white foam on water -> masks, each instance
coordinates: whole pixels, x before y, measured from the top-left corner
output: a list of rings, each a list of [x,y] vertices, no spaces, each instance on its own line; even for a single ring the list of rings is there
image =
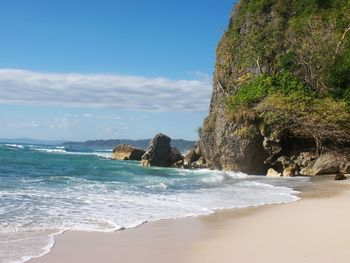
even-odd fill
[[[102,151],[88,152],[81,152],[77,151],[77,152],[72,151],[68,151],[65,147],[43,148],[35,147],[36,146],[32,147],[31,148],[31,149],[37,151],[45,153],[54,154],[74,155],[89,156],[96,156],[105,159],[111,159],[112,157],[112,153],[108,151],[106,152]]]
[[[111,159],[112,157],[112,153],[108,152],[94,152],[91,154],[96,156],[99,157],[106,159]]]
[[[40,152],[52,153],[65,154],[67,153],[67,151],[63,149],[55,149],[39,148],[33,148],[36,150]]]
[[[207,173],[210,171],[210,173],[213,175],[210,177],[206,177],[201,180],[202,182],[209,183],[213,183],[220,184],[231,181],[234,179],[243,179],[248,177],[246,174],[238,172],[230,172],[216,171],[216,172],[208,170],[204,169],[202,170],[200,170],[197,172],[198,174],[203,173]]]
[[[4,235],[0,233],[0,246],[3,248],[0,252],[0,262],[9,263],[23,263],[35,258],[38,258],[50,253],[55,243],[54,237],[63,233],[65,231],[61,231],[54,233],[47,233],[43,232],[40,236],[40,233],[17,233],[21,236],[26,235],[26,238],[20,238],[11,240],[11,238],[7,240],[4,239]]]
[[[5,144],[5,147],[11,148],[15,148],[22,149],[25,147],[23,145],[15,144]]]
[[[164,183],[161,183],[157,184],[146,186],[146,188],[151,189],[166,189],[169,187]]]
[[[7,190],[0,190],[0,196],[2,200],[11,200],[0,209],[0,262],[21,263],[48,253],[54,244],[54,236],[58,231],[75,230],[109,232],[127,228],[134,228],[146,222],[192,216],[206,215],[222,209],[237,208],[295,201],[299,199],[292,188],[270,185],[268,179],[253,177],[240,173],[213,171],[204,169],[194,171],[176,170],[175,174],[180,176],[172,179],[165,177],[156,176],[142,177],[145,182],[141,185],[135,185],[119,182],[106,182],[90,181],[82,178],[68,177],[64,178],[61,176],[56,178],[70,181],[66,188],[50,189],[43,188]],[[193,186],[193,188],[182,187],[177,180],[191,180],[188,184]],[[174,173],[175,169],[165,170],[165,172]],[[65,149],[52,149],[63,151]],[[11,214],[7,214],[10,210]]]

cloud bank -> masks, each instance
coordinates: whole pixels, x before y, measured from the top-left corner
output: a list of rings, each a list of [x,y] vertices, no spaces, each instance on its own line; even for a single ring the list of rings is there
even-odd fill
[[[5,104],[21,104],[30,105],[53,106],[82,107],[105,107],[135,110],[166,111],[200,111],[207,110],[209,106],[211,87],[211,82],[207,77],[200,80],[173,80],[161,77],[157,78],[150,78],[112,74],[89,74],[67,73],[46,73],[14,69],[0,69],[0,103]]]

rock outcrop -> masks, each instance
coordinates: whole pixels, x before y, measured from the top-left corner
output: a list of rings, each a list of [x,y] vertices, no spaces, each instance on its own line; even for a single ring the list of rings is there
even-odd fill
[[[277,171],[272,168],[268,169],[266,176],[269,177],[281,177],[282,175],[282,174],[277,172]]]
[[[338,172],[335,177],[334,180],[338,181],[341,180],[345,180],[348,178],[342,173],[340,173]]]
[[[178,168],[189,169],[201,169],[208,168],[208,166],[207,162],[203,156],[202,156],[199,145],[197,144],[195,144],[194,148],[186,154],[182,163],[177,165]]]
[[[155,136],[151,141],[149,146],[144,154],[141,159],[141,166],[149,166],[170,167],[176,163],[181,162],[184,158],[178,149],[171,147],[171,139],[165,135],[160,133]]]
[[[321,175],[341,173],[348,173],[348,166],[350,166],[350,152],[346,153],[344,152],[329,152],[319,156],[319,157],[314,160],[309,162],[305,167],[300,170],[300,175],[310,176]]]
[[[221,105],[216,113],[211,113],[216,115],[215,120],[207,120],[208,122],[215,121],[215,129],[203,131],[200,138],[199,145],[202,155],[207,162],[208,167],[214,169],[240,171],[252,174],[262,174],[266,172],[266,166],[264,162],[266,155],[263,146],[263,138],[256,126],[237,123],[232,122],[227,119],[224,112],[225,110]],[[213,118],[211,115],[209,118]]]
[[[189,164],[196,162],[201,156],[201,155],[197,153],[196,149],[198,149],[198,148],[196,145],[194,149],[193,149],[185,155],[185,161]]]
[[[328,30],[326,24],[319,24],[322,31],[301,33],[290,26],[290,19],[304,19],[300,14],[300,4],[297,0],[289,5],[287,1],[241,1],[233,13],[228,29],[218,45],[216,67],[213,79],[213,88],[208,117],[204,120],[200,133],[200,138],[197,146],[186,157],[184,164],[189,167],[201,158],[206,161],[205,165],[213,169],[240,171],[250,174],[266,174],[269,168],[273,168],[275,172],[269,171],[269,175],[277,176],[316,175],[339,172],[350,172],[349,160],[350,156],[350,128],[349,113],[345,104],[339,108],[343,117],[337,120],[339,103],[331,97],[323,99],[322,95],[316,99],[308,95],[308,91],[323,93],[317,90],[319,83],[314,83],[302,69],[305,65],[294,64],[304,47],[295,39],[303,40],[321,35]],[[315,49],[310,54],[321,52],[321,47],[305,47]],[[315,13],[309,14],[311,19],[318,15],[327,15],[327,13]],[[304,99],[309,102],[301,107],[296,105]],[[237,94],[243,87],[245,90],[237,100]],[[322,64],[325,71],[330,69],[326,64]],[[332,107],[337,110],[327,112]],[[308,39],[313,43],[317,43],[312,39]],[[311,6],[315,3],[305,3]],[[313,6],[316,11],[319,6]],[[272,90],[269,85],[275,85]],[[292,94],[292,88],[297,91]],[[262,97],[257,97],[260,91]],[[294,99],[300,95],[300,100]],[[288,91],[284,88],[288,85]],[[284,100],[279,101],[281,96]]]
[[[112,158],[112,159],[117,160],[136,160],[140,161],[142,156],[145,154],[145,151],[141,149],[136,148],[126,144],[118,144],[113,151]]]

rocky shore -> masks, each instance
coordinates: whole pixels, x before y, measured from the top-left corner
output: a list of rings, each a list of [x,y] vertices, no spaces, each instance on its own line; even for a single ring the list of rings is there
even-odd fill
[[[213,80],[213,88],[208,116],[200,129],[200,138],[192,150],[184,157],[175,149],[170,146],[170,138],[158,135],[153,139],[141,162],[145,166],[171,166],[185,168],[206,168],[274,176],[312,176],[328,174],[343,174],[350,173],[350,66],[348,58],[350,53],[350,32],[349,7],[340,1],[313,1],[241,1],[235,5],[228,27],[217,47],[216,65]]]
[[[145,151],[146,150],[139,149],[126,144],[118,144],[113,151],[112,155],[112,159],[117,160],[141,160],[141,157],[144,155]]]
[[[310,9],[302,11],[298,1],[288,4],[278,1],[241,1],[235,7],[227,30],[218,45],[215,72],[213,78],[213,88],[209,112],[209,116],[205,119],[201,128],[199,141],[186,160],[191,163],[198,161],[211,169],[240,171],[250,174],[263,174],[285,176],[310,176],[350,172],[350,124],[349,101],[342,95],[349,86],[349,67],[343,59],[350,50],[349,42],[344,42],[350,21],[345,7],[335,8],[336,4],[323,7],[307,2]],[[320,21],[328,21],[334,12],[345,23],[337,29]],[[348,69],[337,75],[337,83],[330,78],[337,66]],[[332,49],[337,50],[342,45],[341,53],[333,54],[333,61],[328,61],[326,56],[331,56]],[[305,17],[316,26],[312,28],[302,23]],[[326,8],[327,12],[315,12],[319,8]],[[329,55],[324,54],[326,44]],[[336,31],[343,32],[343,39]],[[319,37],[326,41],[315,41]]]
[[[345,148],[340,151],[328,151],[322,154],[318,155],[311,150],[309,151],[294,152],[288,156],[280,156],[268,166],[267,151],[263,143],[259,158],[255,158],[259,152],[256,150],[260,148],[254,141],[239,141],[243,145],[251,144],[251,148],[255,146],[256,155],[249,155],[249,153],[241,157],[242,164],[237,165],[236,159],[239,152],[234,155],[226,155],[224,161],[228,158],[232,158],[232,164],[238,166],[224,167],[218,167],[213,164],[212,157],[207,155],[208,161],[204,156],[201,144],[205,151],[207,146],[203,141],[199,141],[194,148],[183,156],[177,148],[171,146],[171,138],[161,133],[155,136],[150,142],[149,146],[146,151],[124,144],[117,145],[113,152],[112,159],[119,160],[139,160],[142,166],[146,166],[173,167],[185,169],[203,169],[201,168],[232,170],[235,171],[244,171],[244,165],[248,163],[252,166],[257,167],[258,163],[253,163],[258,161],[265,162],[261,165],[267,170],[259,174],[265,174],[270,177],[278,177],[282,176],[287,177],[300,176],[310,176],[336,174],[350,174],[350,154]],[[274,146],[275,151],[279,152],[283,151],[282,147],[276,143]],[[262,160],[261,156],[265,156],[266,159]],[[226,147],[230,147],[228,143]]]

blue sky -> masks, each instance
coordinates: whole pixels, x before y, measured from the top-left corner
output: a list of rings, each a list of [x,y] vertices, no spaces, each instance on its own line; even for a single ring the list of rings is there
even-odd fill
[[[118,138],[129,138],[134,139],[149,138],[158,132],[163,132],[174,138],[196,139],[197,135],[196,130],[201,124],[208,111],[211,89],[211,76],[214,69],[216,46],[226,27],[234,0],[179,1],[164,1],[150,0],[146,1],[71,0],[49,1],[45,0],[3,0],[0,4],[0,91],[0,138],[29,137],[39,139],[53,139],[76,140]]]

